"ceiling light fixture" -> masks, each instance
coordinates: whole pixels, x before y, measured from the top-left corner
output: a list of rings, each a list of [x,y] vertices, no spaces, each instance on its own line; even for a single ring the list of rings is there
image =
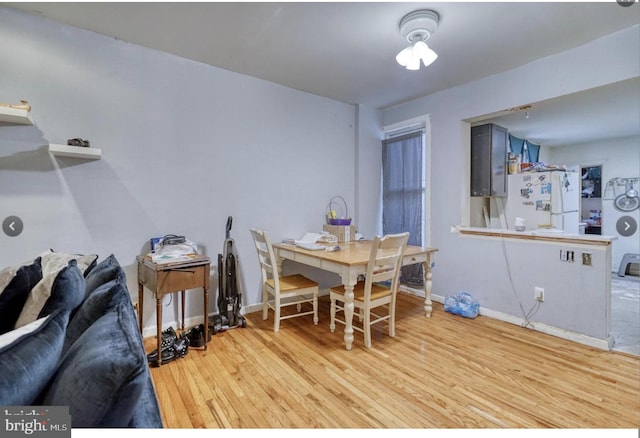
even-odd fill
[[[404,16],[399,25],[400,33],[406,38],[410,45],[401,51],[396,57],[397,62],[408,70],[419,70],[421,61],[426,67],[436,60],[438,56],[433,50],[428,47],[425,41],[434,33],[437,28],[439,21],[439,16],[435,11],[422,9],[414,11]]]

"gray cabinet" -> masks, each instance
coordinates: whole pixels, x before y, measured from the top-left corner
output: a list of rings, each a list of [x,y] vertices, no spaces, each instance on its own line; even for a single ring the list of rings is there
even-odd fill
[[[495,124],[485,124],[471,128],[471,167],[470,171],[471,179],[470,195],[476,197],[507,197],[507,164],[508,130]]]

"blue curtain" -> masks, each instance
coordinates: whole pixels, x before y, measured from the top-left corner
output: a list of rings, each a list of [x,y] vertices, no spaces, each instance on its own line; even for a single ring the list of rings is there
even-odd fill
[[[510,151],[515,154],[517,155],[521,155],[523,151],[524,143],[525,140],[514,136],[511,134],[509,134]]]
[[[424,160],[423,153],[423,130],[383,140],[382,145],[382,177],[383,187],[382,224],[383,234],[399,233],[408,231],[410,235],[408,245],[423,245],[423,229],[422,222],[424,202],[423,167]],[[423,286],[423,273],[422,264],[403,266],[400,279],[401,283],[417,286]]]
[[[540,145],[538,144],[534,144],[526,140],[527,144],[527,148],[530,162],[535,163],[539,161],[539,157]]]

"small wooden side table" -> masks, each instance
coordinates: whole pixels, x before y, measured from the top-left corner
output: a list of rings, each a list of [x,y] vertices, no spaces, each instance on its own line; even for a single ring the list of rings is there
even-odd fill
[[[162,302],[165,295],[170,293],[181,292],[182,329],[184,330],[185,312],[185,290],[202,287],[204,298],[204,335],[205,343],[204,347],[206,350],[208,335],[208,292],[210,284],[210,258],[198,255],[187,261],[164,263],[154,263],[149,256],[138,256],[138,312],[140,332],[142,333],[143,315],[143,299],[145,286],[153,292],[156,298],[158,367],[161,365],[162,317]]]

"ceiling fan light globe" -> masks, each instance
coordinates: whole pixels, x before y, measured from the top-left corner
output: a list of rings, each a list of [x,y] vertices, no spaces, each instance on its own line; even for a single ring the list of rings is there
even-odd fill
[[[396,60],[401,66],[406,67],[411,61],[413,57],[413,49],[410,45],[397,54],[399,55],[396,56]]]
[[[419,70],[420,68],[420,59],[416,57],[413,57],[407,64],[405,67],[408,70],[413,70],[411,71]]]
[[[433,63],[438,57],[438,56],[435,52],[430,49],[429,48],[430,51],[426,55],[422,57],[422,61],[425,67],[426,67]]]
[[[422,57],[426,55],[427,55],[430,50],[428,46],[424,41],[420,40],[420,41],[415,42],[413,46],[413,53],[414,57]]]
[[[426,67],[436,60],[438,56],[424,41],[420,40],[402,50],[396,57],[397,62],[408,70],[419,70],[421,61]]]
[[[438,55],[431,49],[428,46],[424,41],[419,41],[415,43],[413,50],[414,57],[421,59],[425,67],[433,63],[437,59]]]

